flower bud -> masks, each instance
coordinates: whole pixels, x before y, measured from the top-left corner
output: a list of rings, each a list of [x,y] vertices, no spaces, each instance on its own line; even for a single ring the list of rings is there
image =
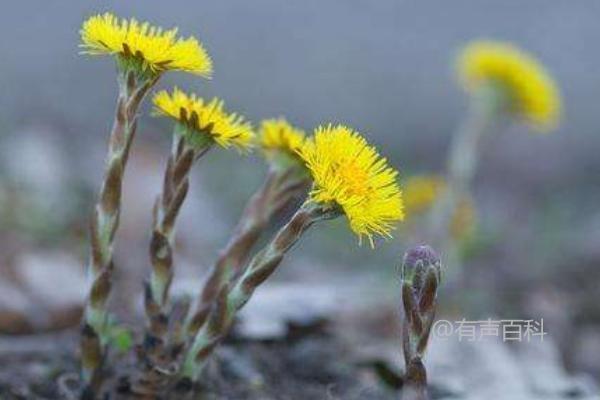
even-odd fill
[[[423,286],[427,272],[430,270],[434,271],[439,282],[441,275],[441,265],[440,258],[430,246],[426,245],[420,245],[409,249],[405,254],[401,274],[401,278],[404,283],[411,285],[416,292],[419,292]]]

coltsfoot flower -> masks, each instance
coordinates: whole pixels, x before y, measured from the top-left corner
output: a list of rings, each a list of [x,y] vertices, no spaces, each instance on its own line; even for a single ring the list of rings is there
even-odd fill
[[[389,166],[386,159],[381,157],[373,146],[369,145],[364,138],[346,125],[329,125],[316,128],[313,140],[307,141],[300,151],[300,155],[305,161],[313,180],[313,188],[310,194],[310,201],[339,208],[346,216],[352,230],[361,238],[366,235],[373,247],[373,235],[377,234],[389,237],[396,222],[404,219],[403,202],[400,188],[397,182],[398,172]]]
[[[147,22],[140,22],[133,18],[129,19],[121,19],[110,12],[93,16],[85,21],[80,31],[82,42],[81,46],[84,53],[92,55],[102,55],[106,54],[119,56],[121,61],[136,63],[140,63],[143,68],[155,73],[170,70],[182,71],[206,77],[212,75],[212,60],[200,42],[193,37],[185,38],[177,37],[177,28],[167,30],[151,25]]]
[[[490,84],[497,85],[508,99],[507,106],[509,110],[541,130],[548,130],[556,126],[560,117],[561,109],[561,98],[555,81],[542,65],[531,55],[508,43],[493,41],[475,41],[465,47],[460,54],[458,61],[458,75],[466,90],[472,92],[478,89],[482,84]]]
[[[305,140],[305,132],[293,126],[284,118],[268,119],[262,121],[259,132],[259,145],[263,150],[267,158],[271,158],[281,155],[285,156],[293,160],[301,160],[299,152]]]
[[[442,177],[434,174],[429,174],[427,175],[422,175],[412,176],[405,181],[404,186],[404,201],[406,213],[410,216],[420,215],[430,210],[432,206],[437,199],[441,191],[445,189],[445,182]]]
[[[373,246],[373,234],[389,236],[395,222],[404,218],[401,192],[396,180],[398,173],[357,133],[344,125],[317,127],[313,139],[305,141],[297,152],[305,163],[313,182],[313,187],[308,198],[285,225],[273,236],[272,240],[249,261],[246,267],[224,284],[216,284],[212,276],[205,288],[211,295],[205,298],[206,290],[201,294],[201,300],[212,299],[211,308],[202,307],[192,317],[189,331],[195,336],[185,357],[183,375],[196,381],[214,349],[226,335],[233,323],[236,314],[250,299],[254,292],[279,266],[287,253],[309,227],[317,222],[336,218],[345,214],[353,231],[361,238],[366,235]]]
[[[245,150],[251,147],[254,136],[252,125],[241,116],[234,113],[227,113],[224,109],[224,104],[222,100],[215,98],[207,102],[194,94],[188,94],[175,87],[171,94],[165,90],[155,93],[153,101],[155,107],[154,115],[170,117],[179,123],[184,129],[186,135],[191,142],[204,143],[208,140],[213,141],[225,148],[233,146],[240,150]]]
[[[470,238],[477,227],[478,218],[476,208],[471,197],[467,196],[463,196],[459,201],[453,213],[449,228],[450,236],[458,240]]]
[[[447,188],[447,184],[443,177],[435,174],[426,174],[409,177],[404,184],[404,199],[406,214],[413,218],[422,216],[431,210],[439,199],[444,195]],[[477,213],[471,197],[467,195],[462,195],[452,213],[448,229],[451,237],[460,240],[468,237],[475,229],[477,221]]]
[[[180,70],[207,77],[212,72],[212,62],[200,43],[194,38],[183,39],[176,37],[177,29],[165,31],[146,22],[139,22],[134,19],[122,20],[110,13],[90,17],[84,22],[80,31],[83,54],[114,56],[117,65],[119,92],[113,126],[110,134],[108,154],[104,178],[93,214],[90,226],[89,293],[83,317],[83,327],[81,347],[82,361],[82,375],[86,386],[85,391],[91,393],[83,397],[94,397],[93,392],[98,391],[102,380],[102,366],[110,340],[108,325],[108,301],[112,289],[113,251],[115,244],[115,233],[118,229],[121,209],[121,197],[124,174],[136,129],[139,108],[146,95],[155,85],[165,70]],[[187,182],[177,187],[178,201],[185,197]],[[166,226],[178,211],[171,208]],[[178,174],[185,171],[178,169]]]

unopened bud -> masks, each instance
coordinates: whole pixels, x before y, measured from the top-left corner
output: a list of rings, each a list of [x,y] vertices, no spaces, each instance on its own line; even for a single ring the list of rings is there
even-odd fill
[[[426,274],[430,269],[434,270],[439,280],[441,273],[441,265],[440,258],[430,246],[426,245],[421,245],[412,248],[405,253],[401,274],[402,281],[412,286],[415,291],[420,291],[423,286]]]

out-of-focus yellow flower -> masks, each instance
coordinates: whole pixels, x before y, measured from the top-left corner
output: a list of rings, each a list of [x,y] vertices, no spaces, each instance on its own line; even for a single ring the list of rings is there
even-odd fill
[[[190,139],[202,142],[207,138],[226,148],[232,146],[241,150],[250,149],[254,136],[251,124],[235,113],[227,113],[224,109],[223,101],[215,98],[207,102],[193,94],[187,94],[175,87],[172,93],[163,90],[155,94],[153,101],[155,107],[153,115],[170,117],[186,128],[187,132],[191,135]]]
[[[259,144],[264,151],[267,157],[272,157],[278,154],[283,154],[295,159],[299,157],[299,152],[305,139],[305,132],[293,126],[282,117],[277,119],[271,119],[263,120],[259,132]]]
[[[471,198],[467,196],[463,196],[459,201],[452,215],[449,227],[449,232],[451,237],[457,240],[461,240],[469,238],[476,228],[477,222],[477,216],[476,209]]]
[[[398,172],[388,165],[387,160],[379,155],[374,147],[369,145],[364,138],[350,128],[342,125],[329,125],[316,128],[313,140],[306,141],[300,152],[307,165],[314,183],[310,196],[311,201],[340,208],[347,217],[350,227],[361,239],[366,235],[373,247],[373,235],[377,234],[389,237],[396,222],[404,219],[403,204],[400,188],[397,182]]]
[[[432,174],[430,175],[421,175],[413,176],[407,179],[404,184],[404,188],[403,192],[404,196],[405,211],[410,216],[415,216],[420,215],[428,211],[432,206],[441,192],[445,189],[445,183],[442,177]]]
[[[434,205],[447,189],[447,185],[443,177],[435,174],[426,174],[413,176],[407,179],[404,185],[404,200],[406,213],[412,219],[423,215],[430,211]],[[475,228],[477,217],[475,207],[471,198],[467,195],[463,195],[459,200],[452,214],[449,227],[449,232],[452,237],[459,240],[463,239],[469,236]]]
[[[170,70],[178,70],[206,77],[210,76],[212,72],[212,63],[211,59],[201,44],[193,36],[186,39],[177,37],[177,28],[167,30],[151,25],[147,22],[139,22],[135,19],[120,19],[113,14],[108,13],[92,16],[84,22],[80,31],[82,43],[83,54],[100,55],[107,54],[120,56],[126,61],[137,61],[153,72],[160,72]]]
[[[468,91],[474,91],[484,84],[490,84],[497,85],[509,99],[508,109],[541,130],[548,130],[555,127],[560,119],[561,109],[561,97],[555,81],[542,65],[531,55],[508,43],[493,41],[475,41],[465,47],[460,54],[458,61],[458,72],[460,80]]]

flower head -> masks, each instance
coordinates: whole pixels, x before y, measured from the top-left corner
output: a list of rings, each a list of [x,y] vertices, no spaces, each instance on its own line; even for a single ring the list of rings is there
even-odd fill
[[[120,56],[124,61],[136,61],[141,62],[142,66],[155,73],[170,70],[177,70],[191,73],[202,76],[209,77],[212,72],[212,61],[202,45],[193,36],[186,39],[177,37],[177,28],[167,30],[151,25],[147,22],[139,22],[135,19],[120,19],[113,14],[108,13],[92,16],[84,22],[80,31],[84,54],[99,55],[107,54]]]
[[[424,175],[412,176],[405,181],[404,185],[404,200],[406,213],[411,216],[421,215],[429,210],[437,199],[439,195],[445,188],[445,181],[441,176],[430,174],[432,175]]]
[[[449,227],[449,232],[451,237],[458,240],[463,240],[471,238],[477,227],[478,219],[476,208],[471,197],[467,196],[463,196],[458,202],[451,219]]]
[[[414,176],[407,179],[404,185],[404,198],[406,213],[412,218],[422,216],[431,210],[438,199],[442,196],[447,189],[447,185],[443,177],[435,174],[420,175]],[[455,208],[452,213],[449,225],[449,232],[452,237],[459,240],[467,238],[474,231],[477,221],[477,213],[472,198],[466,194],[459,198]]]
[[[233,146],[241,150],[247,149],[251,146],[254,135],[251,124],[235,113],[227,113],[224,109],[224,104],[222,100],[215,98],[207,102],[194,94],[187,94],[176,87],[171,94],[164,89],[154,95],[153,102],[155,107],[154,115],[170,117],[186,128],[191,140],[202,142],[206,139],[212,140],[224,148]]]
[[[468,45],[461,53],[458,60],[458,74],[467,91],[473,91],[477,89],[483,84],[490,84],[497,85],[508,98],[508,106],[509,110],[542,130],[546,130],[555,126],[559,120],[561,109],[561,101],[559,91],[555,82],[551,76],[539,62],[531,55],[508,43],[492,41],[477,41]]]
[[[398,172],[389,166],[386,159],[381,157],[374,148],[368,144],[364,138],[350,128],[342,125],[319,126],[315,131],[313,140],[308,141],[303,145],[300,154],[305,161],[314,183],[310,196],[311,201],[340,208],[346,216],[352,230],[360,237],[367,236],[373,246],[373,235],[378,234],[389,237],[395,223],[404,217],[401,193],[397,180]]]
[[[293,126],[282,117],[277,119],[271,119],[263,120],[259,132],[259,144],[268,158],[273,158],[279,155],[296,160],[300,160],[299,152],[305,140],[305,132]]]

